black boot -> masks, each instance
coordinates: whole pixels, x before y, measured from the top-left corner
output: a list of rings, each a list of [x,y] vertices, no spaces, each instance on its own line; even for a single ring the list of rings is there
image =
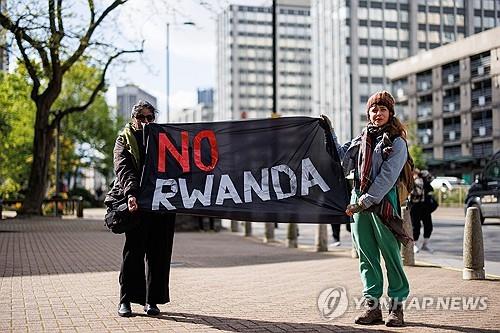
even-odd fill
[[[146,307],[145,305],[144,310],[147,314],[148,315],[155,316],[160,314],[160,311],[156,304],[146,304]]]
[[[118,315],[122,317],[130,317],[132,314],[131,307],[129,302],[119,303]]]

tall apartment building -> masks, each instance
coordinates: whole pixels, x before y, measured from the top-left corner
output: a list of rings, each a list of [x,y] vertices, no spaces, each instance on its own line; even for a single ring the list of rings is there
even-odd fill
[[[157,99],[153,96],[135,85],[131,84],[126,85],[121,87],[117,87],[117,115],[125,119],[130,118],[132,106],[140,100],[145,100],[149,102],[156,108],[157,106]]]
[[[254,118],[265,118],[271,116],[273,105],[272,36],[272,7],[231,5],[219,15],[217,21],[217,83],[215,103],[216,120]],[[277,0],[278,11],[276,24],[278,35],[278,69],[277,112],[282,115],[311,115],[311,29],[309,0]]]
[[[423,50],[429,50],[491,28],[500,25],[500,0],[331,0],[311,0],[312,48],[313,114],[324,113],[330,115],[334,122],[340,139],[344,141],[357,134],[366,123],[366,115],[365,104],[370,94],[378,90],[390,88],[386,70],[386,66],[394,62],[416,54]],[[403,104],[395,110],[406,119],[408,106]]]
[[[7,46],[6,34],[5,30],[1,27],[0,28],[0,71],[8,71],[9,62],[9,58]],[[7,8],[7,0],[0,0],[0,12],[6,12]]]
[[[206,89],[197,89],[197,103],[199,104],[203,104],[207,106],[213,106],[214,102],[214,90],[213,88],[210,88]]]
[[[427,158],[428,167],[436,174],[455,175],[472,181],[474,173],[478,173],[493,153],[500,150],[500,37],[500,28],[494,28],[444,46],[431,50],[392,64],[386,70],[393,84],[393,91],[398,102],[407,104],[410,123],[415,127],[418,140]]]

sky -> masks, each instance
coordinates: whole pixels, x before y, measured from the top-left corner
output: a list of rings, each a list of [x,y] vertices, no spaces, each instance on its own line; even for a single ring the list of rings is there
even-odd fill
[[[116,87],[131,83],[135,84],[157,98],[157,106],[160,112],[159,122],[166,122],[166,21],[170,21],[170,40],[169,44],[170,66],[170,108],[171,116],[183,108],[195,106],[197,102],[196,88],[215,88],[216,80],[216,15],[231,4],[238,4],[264,6],[271,6],[272,0],[131,0],[120,9],[119,22],[120,28],[129,39],[145,40],[144,53],[140,56],[135,56],[136,62],[116,68],[107,76],[110,87],[107,98],[109,104],[116,105]],[[195,25],[185,25],[190,21]]]
[[[170,23],[170,39],[169,46],[170,68],[170,106],[171,118],[173,113],[183,108],[196,105],[197,98],[196,93],[197,88],[214,88],[216,73],[216,24],[214,11],[224,5],[222,1],[205,1],[201,5],[199,0],[185,0],[181,1],[167,0],[132,0],[121,8],[119,18],[120,28],[129,39],[144,40],[144,54],[134,56],[135,61],[124,66],[115,66],[108,77],[110,87],[107,97],[109,104],[116,105],[116,87],[130,83],[135,84],[157,98],[157,106],[160,112],[159,122],[166,122],[166,26],[167,18]],[[185,22],[191,22],[195,25],[186,25]]]

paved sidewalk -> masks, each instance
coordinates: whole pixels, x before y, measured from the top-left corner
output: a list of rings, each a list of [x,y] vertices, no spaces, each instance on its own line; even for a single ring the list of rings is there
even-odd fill
[[[287,249],[281,244],[264,244],[255,239],[246,239],[230,232],[214,233],[176,233],[171,287],[172,303],[161,306],[162,314],[156,318],[144,316],[139,305],[134,305],[133,310],[137,315],[131,318],[121,318],[116,315],[118,296],[118,274],[123,237],[106,231],[101,220],[40,218],[27,220],[15,219],[0,221],[0,332],[55,332],[107,332],[130,331],[193,332],[344,332],[391,331],[383,325],[368,327],[355,325],[351,322],[357,311],[354,302],[350,302],[345,314],[330,321],[322,318],[317,305],[317,297],[325,288],[344,287],[347,291],[349,300],[358,296],[361,289],[356,260],[351,259],[347,249],[322,254],[300,249]],[[455,310],[413,309],[406,311],[407,327],[392,331],[417,332],[498,332],[500,327],[500,281],[462,281],[460,272],[432,267],[408,267],[407,272],[414,297],[456,297]],[[463,311],[460,299],[467,296],[486,297],[487,310]]]

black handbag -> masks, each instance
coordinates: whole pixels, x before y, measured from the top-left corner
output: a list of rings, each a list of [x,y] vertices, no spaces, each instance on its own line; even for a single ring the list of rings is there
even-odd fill
[[[117,201],[108,206],[107,211],[104,218],[105,226],[111,231],[116,234],[120,234],[134,229],[139,223],[139,219],[131,213],[128,209],[128,201],[127,197]]]
[[[437,201],[436,200],[433,195],[429,195],[428,201],[427,205],[428,204],[429,213],[431,213],[435,211],[438,207],[439,205]]]

